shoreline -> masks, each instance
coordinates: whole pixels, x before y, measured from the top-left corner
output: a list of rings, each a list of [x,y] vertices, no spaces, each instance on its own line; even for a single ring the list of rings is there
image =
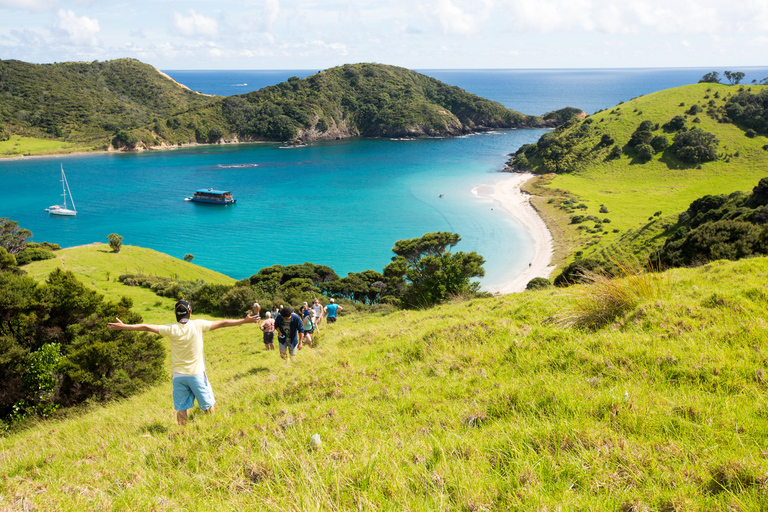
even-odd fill
[[[534,255],[531,264],[524,272],[493,290],[494,295],[524,292],[528,282],[536,277],[548,278],[556,267],[551,265],[554,247],[553,238],[545,223],[530,203],[528,195],[522,192],[521,186],[535,175],[529,172],[519,173],[515,172],[512,176],[479,186],[472,190],[476,196],[493,200],[508,215],[520,224],[532,238],[534,243]]]

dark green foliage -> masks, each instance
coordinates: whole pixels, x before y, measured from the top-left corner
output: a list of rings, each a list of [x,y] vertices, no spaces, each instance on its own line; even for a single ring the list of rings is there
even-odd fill
[[[655,151],[653,147],[649,144],[644,143],[639,145],[635,148],[637,156],[640,161],[644,163],[649,161],[654,157]]]
[[[614,145],[611,150],[609,154],[609,158],[613,159],[618,158],[621,156],[622,152],[621,148],[617,145]]]
[[[582,282],[584,277],[584,272],[592,272],[602,274],[609,275],[616,270],[615,265],[589,258],[578,260],[570,264],[554,279],[553,284],[556,286],[568,286]]]
[[[96,139],[113,139],[120,145],[130,145],[139,140],[130,131],[137,127],[150,125],[154,119],[163,119],[173,114],[202,108],[217,102],[218,98],[200,95],[180,86],[150,66],[131,59],[120,59],[106,62],[73,62],[39,65],[12,60],[0,60],[0,96],[2,97],[4,124],[13,131],[22,130],[27,134],[45,137],[62,137],[67,135],[71,141],[89,143]],[[168,121],[168,127],[174,126],[174,122]]]
[[[674,138],[672,148],[679,159],[686,163],[695,164],[717,160],[717,148],[719,141],[713,134],[704,131],[698,128],[694,128],[688,131],[677,133]]]
[[[694,201],[687,210],[680,215],[673,234],[667,239],[663,247],[655,257],[666,267],[673,267],[699,264],[718,259],[737,259],[754,255],[768,254],[768,182],[768,178],[763,178],[753,190],[751,194],[734,193],[730,195],[705,196]]]
[[[746,136],[749,138],[754,138],[758,135],[757,134],[755,130],[750,128],[745,132],[745,136]]]
[[[614,144],[616,142],[615,141],[611,135],[607,134],[603,134],[600,141],[599,145],[602,147],[608,147]]]
[[[452,295],[464,293],[478,293],[480,283],[470,282],[473,277],[484,277],[484,259],[475,252],[468,253],[460,252],[454,254],[447,252],[461,240],[458,234],[446,232],[425,233],[421,238],[399,240],[392,249],[396,255],[393,260],[384,270],[384,276],[395,281],[399,278],[405,285],[401,302],[407,308],[423,308],[444,302]]]
[[[55,258],[55,255],[53,251],[37,247],[28,247],[25,250],[18,254],[16,258],[18,265],[25,265],[33,261],[37,261]]]
[[[19,228],[18,223],[7,218],[0,218],[0,247],[3,247],[10,254],[15,256],[22,252],[27,247],[27,239],[33,237],[32,232],[26,229]]]
[[[731,85],[738,85],[744,77],[746,73],[740,72],[732,72],[727,70],[723,72],[725,76],[728,80]]]
[[[608,208],[604,205],[601,205],[599,212],[602,213],[609,213],[609,212]]]
[[[679,115],[673,117],[669,122],[664,125],[665,130],[673,132],[677,132],[686,129],[686,121],[685,117]]]
[[[657,135],[651,140],[650,144],[656,152],[662,152],[670,146],[670,141],[666,135]]]
[[[699,83],[720,83],[719,73],[715,71],[705,74],[699,81]]]
[[[762,134],[768,134],[768,89],[765,89],[755,94],[745,91],[741,91],[737,94],[730,97],[725,105],[725,110],[729,118],[735,123],[746,128]]]
[[[119,253],[121,248],[123,237],[115,233],[110,234],[107,237],[110,247],[115,253]]]
[[[698,104],[694,104],[688,109],[686,113],[690,115],[695,115],[703,111],[703,110]]]
[[[232,287],[227,285],[209,284],[205,284],[193,292],[189,298],[193,311],[197,313],[219,314],[221,310],[221,299]]]
[[[194,255],[188,253],[186,254],[183,256],[184,261],[190,262],[194,259]]]
[[[19,273],[18,266],[15,256],[9,253],[4,247],[0,247],[0,272],[8,272]]]
[[[74,404],[90,398],[106,399],[128,395],[161,379],[164,350],[156,337],[147,334],[108,331],[106,324],[117,316],[128,323],[141,323],[141,317],[130,311],[130,300],[124,298],[117,304],[103,302],[102,296],[87,288],[70,273],[56,268],[44,284],[38,285],[34,280],[6,272],[0,273],[0,418],[22,419],[26,415],[50,415],[58,406]]]
[[[334,297],[350,299],[356,302],[361,302],[369,304],[377,304],[381,302],[386,295],[388,290],[393,291],[386,283],[387,279],[383,274],[372,270],[367,270],[360,273],[350,273],[344,278],[331,281],[322,285],[321,288],[325,293]],[[395,298],[390,292],[390,297]]]
[[[541,277],[537,277],[529,281],[526,286],[526,290],[534,290],[548,288],[552,286],[552,283],[546,278]]]
[[[249,286],[234,286],[221,297],[220,306],[222,315],[231,318],[238,318],[244,316],[251,311],[251,307],[257,298],[253,289]]]
[[[328,69],[304,79],[293,78],[286,82],[244,95],[223,99],[221,112],[226,120],[240,136],[262,139],[284,140],[293,138],[301,131],[316,127],[321,133],[329,129],[328,120],[334,119],[337,128],[343,132],[371,137],[419,134],[465,133],[480,128],[525,126],[537,121],[507,109],[500,104],[486,100],[418,73],[398,67],[373,64],[354,64]]]
[[[649,131],[642,130],[638,130],[633,133],[628,143],[628,147],[634,147],[638,146],[642,144],[649,144],[653,138],[653,134]]]

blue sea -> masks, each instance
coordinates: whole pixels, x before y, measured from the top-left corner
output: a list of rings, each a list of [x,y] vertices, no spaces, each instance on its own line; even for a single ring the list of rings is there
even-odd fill
[[[476,251],[486,258],[484,288],[491,291],[524,271],[533,254],[532,241],[524,228],[503,214],[493,203],[472,193],[472,189],[505,178],[497,172],[520,145],[538,140],[545,130],[503,130],[466,137],[422,140],[356,139],[317,143],[291,150],[274,143],[202,146],[153,152],[0,160],[0,217],[9,217],[34,233],[34,242],[51,241],[66,247],[105,241],[109,233],[123,235],[125,244],[149,247],[179,258],[193,253],[195,263],[238,279],[250,276],[263,267],[311,262],[331,266],[340,276],[369,269],[381,271],[393,255],[391,249],[396,241],[434,231],[457,231],[463,239],[454,250]],[[424,73],[527,114],[539,114],[567,106],[578,107],[590,113],[650,92],[695,82],[711,69],[611,70],[421,70]],[[259,71],[166,71],[172,78],[198,92],[223,95],[241,94],[297,76],[305,78],[317,70]],[[79,215],[72,218],[50,216],[43,209],[61,200],[60,163],[64,167]],[[223,207],[183,201],[200,187],[231,190],[238,204]],[[768,76],[768,68],[745,68],[746,82]]]

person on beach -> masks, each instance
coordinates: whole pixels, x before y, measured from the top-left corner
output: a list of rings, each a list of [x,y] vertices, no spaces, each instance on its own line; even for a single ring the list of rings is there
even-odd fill
[[[151,332],[169,338],[171,350],[171,358],[173,377],[173,399],[178,424],[184,426],[187,422],[187,410],[192,408],[196,399],[200,409],[207,413],[214,413],[215,398],[205,370],[203,333],[221,328],[238,326],[247,323],[256,323],[260,320],[258,304],[254,304],[254,316],[251,312],[244,318],[236,320],[224,320],[212,321],[201,319],[190,320],[192,308],[188,301],[182,299],[175,304],[176,323],[161,325],[139,324],[125,324],[116,316],[116,322],[107,324],[110,330],[121,330]]]
[[[267,311],[265,315],[266,319],[260,324],[260,328],[263,333],[263,341],[266,350],[274,350],[274,339],[275,321],[272,317],[271,312]]]
[[[280,310],[280,314],[275,320],[275,329],[278,335],[280,355],[282,359],[286,359],[289,353],[291,361],[296,354],[297,348],[300,348],[304,335],[303,324],[301,318],[295,313],[291,307],[284,307]]]
[[[316,297],[313,302],[312,308],[315,314],[315,329],[319,334],[319,327],[323,317],[323,307],[320,302]]]
[[[335,303],[334,298],[331,298],[328,305],[324,309],[328,323],[335,323],[337,318],[337,313],[341,311],[343,307]]]

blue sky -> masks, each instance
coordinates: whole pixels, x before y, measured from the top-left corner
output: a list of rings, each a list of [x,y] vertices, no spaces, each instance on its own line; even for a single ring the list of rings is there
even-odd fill
[[[197,1],[159,0],[110,1],[86,0],[0,0],[0,58],[39,63],[106,60],[130,56],[161,69],[322,69],[346,63],[375,62],[420,69],[485,68],[711,67],[715,69],[768,65],[768,0],[475,0],[384,0],[380,1],[288,0]]]

